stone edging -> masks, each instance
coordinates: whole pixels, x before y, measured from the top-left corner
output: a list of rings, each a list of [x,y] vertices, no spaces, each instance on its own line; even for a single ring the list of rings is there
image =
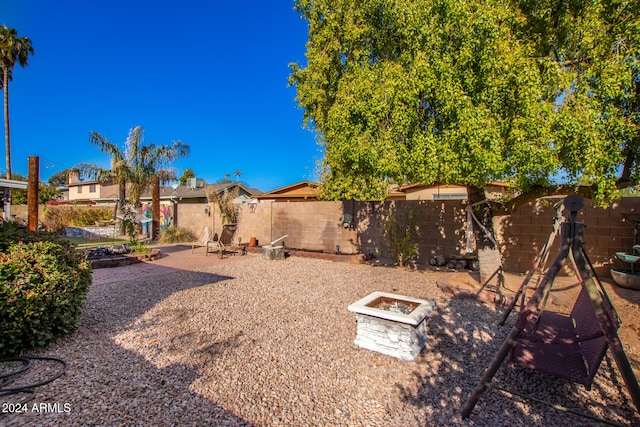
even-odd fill
[[[150,252],[145,254],[136,254],[117,256],[107,258],[90,260],[93,269],[102,268],[107,268],[124,266],[142,262],[146,262],[153,261],[160,258],[162,254],[159,249],[150,249]]]

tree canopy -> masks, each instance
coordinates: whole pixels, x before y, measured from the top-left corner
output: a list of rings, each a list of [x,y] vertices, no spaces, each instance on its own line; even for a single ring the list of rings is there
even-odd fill
[[[183,173],[181,177],[179,179],[179,183],[181,186],[185,186],[187,182],[187,179],[191,178],[195,178],[196,176],[192,168],[186,168]]]
[[[54,185],[50,184],[48,185],[40,181],[38,193],[38,204],[44,204],[49,201],[53,200],[57,200],[61,198],[61,194]],[[27,190],[13,189],[11,197],[11,203],[15,205],[22,205],[27,204]],[[27,182],[29,178],[17,173],[11,173],[11,179],[19,181],[23,181]]]
[[[111,157],[111,168],[107,170],[91,165],[84,164],[77,166],[79,170],[88,175],[101,180],[111,179],[120,186],[120,199],[124,202],[124,189],[128,188],[130,202],[136,207],[140,207],[140,198],[143,191],[150,186],[155,176],[165,181],[176,180],[175,171],[170,168],[170,164],[177,159],[188,155],[190,147],[181,141],[175,141],[168,145],[144,144],[143,131],[141,125],[130,130],[123,148],[119,147],[97,132],[90,132],[89,141]]]
[[[511,183],[521,202],[547,194],[578,191],[602,205],[618,195],[619,189],[639,183],[638,152],[640,138],[640,2],[608,0],[599,1],[497,0],[296,0],[296,8],[308,24],[309,36],[306,48],[306,64],[292,64],[291,84],[296,87],[297,101],[304,110],[305,124],[316,133],[325,153],[321,166],[322,196],[326,199],[378,199],[384,196],[390,183],[456,183],[478,190],[494,179]]]
[[[77,168],[68,168],[54,174],[50,176],[48,180],[48,184],[52,186],[64,186],[68,184],[68,177],[70,172],[81,173]]]

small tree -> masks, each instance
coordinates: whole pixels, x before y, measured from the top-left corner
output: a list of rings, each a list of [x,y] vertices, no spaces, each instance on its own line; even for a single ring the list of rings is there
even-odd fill
[[[185,186],[188,178],[195,178],[196,176],[194,172],[191,168],[186,168],[188,169],[185,169],[182,175],[179,180],[179,182],[181,186]]]
[[[123,220],[124,228],[126,233],[129,237],[131,244],[136,245],[138,242],[138,237],[141,231],[141,224],[138,219],[136,209],[130,204],[125,204],[121,209]]]
[[[390,211],[383,225],[384,234],[392,258],[396,265],[405,266],[409,265],[415,258],[418,253],[417,245],[414,242],[418,232],[415,208],[409,208],[399,219],[395,212]]]
[[[208,196],[210,200],[214,200],[217,205],[220,212],[221,219],[223,224],[229,224],[236,223],[238,218],[237,219],[238,212],[237,207],[234,201],[239,196],[239,190],[237,186],[234,186],[233,189],[227,188],[223,192],[211,191]]]
[[[131,129],[122,149],[109,141],[103,136],[96,132],[91,132],[89,140],[93,144],[99,147],[101,151],[111,156],[112,163],[111,168],[106,170],[93,165],[83,164],[78,167],[85,174],[102,180],[113,179],[119,186],[121,195],[120,200],[124,204],[126,187],[129,187],[129,200],[135,208],[140,207],[140,197],[143,191],[150,186],[154,177],[159,176],[164,181],[176,180],[175,171],[168,166],[179,158],[187,156],[189,152],[189,145],[177,140],[170,145],[143,144],[143,130],[141,125]]]

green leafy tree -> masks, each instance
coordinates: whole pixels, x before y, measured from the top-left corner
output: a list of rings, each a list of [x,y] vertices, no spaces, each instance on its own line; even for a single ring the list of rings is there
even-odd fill
[[[379,199],[385,196],[389,183],[454,183],[468,186],[472,201],[484,200],[483,187],[492,180],[502,180],[512,184],[517,197],[491,207],[491,214],[509,213],[525,203],[544,195],[577,192],[604,206],[619,194],[620,189],[639,183],[638,156],[640,136],[640,3],[613,1],[550,2],[541,0],[481,1],[440,0],[436,1],[392,0],[296,0],[296,8],[310,25],[305,65],[292,64],[291,84],[295,85],[306,125],[317,133],[324,155],[319,172],[323,183],[321,196],[327,199]]]
[[[94,165],[82,164],[77,167],[86,175],[99,180],[112,180],[119,186],[120,200],[124,202],[127,190],[129,195],[128,199],[135,208],[140,208],[140,199],[142,192],[151,185],[154,178],[158,177],[163,181],[176,180],[175,171],[169,167],[171,163],[179,158],[187,156],[190,150],[189,145],[177,140],[170,145],[156,145],[152,143],[144,146],[143,139],[143,128],[139,126],[130,130],[129,134],[122,149],[97,132],[90,132],[89,141],[111,157],[112,163],[111,169],[105,170]]]
[[[421,0],[296,0],[296,8],[309,25],[305,66],[292,63],[290,83],[296,87],[298,104],[304,109],[305,124],[316,132],[324,153],[319,172],[322,183],[320,197],[328,200],[384,198],[390,183],[453,183],[467,186],[471,203],[485,200],[484,186],[495,179],[511,183],[515,196],[508,200],[480,205],[476,208],[483,224],[490,226],[493,215],[508,214],[540,196],[577,192],[603,206],[619,195],[620,189],[639,183],[638,157],[640,141],[640,2],[598,1],[551,2],[544,0]],[[496,251],[489,239],[478,238],[479,248]]]
[[[13,70],[16,63],[23,67],[27,66],[29,54],[34,54],[34,50],[30,39],[26,37],[18,37],[17,30],[7,27],[3,25],[0,29],[0,67],[2,71],[2,77],[0,84],[4,92],[4,111],[5,133],[6,161],[6,178],[10,179],[12,171],[11,165],[10,142],[9,109],[9,83],[12,79]]]
[[[216,183],[218,184],[222,184],[233,183],[233,180],[230,178],[231,176],[229,172],[225,173],[224,177],[217,180]]]
[[[191,168],[186,168],[188,169],[185,169],[182,175],[179,180],[179,182],[181,186],[185,186],[188,178],[195,178],[196,176],[194,172]]]
[[[61,193],[53,186],[41,182],[39,186],[38,197],[38,204],[44,204],[51,200],[55,200],[60,199]],[[22,205],[27,204],[27,190],[12,190],[12,204],[17,205]],[[27,182],[28,181],[27,177],[13,172],[10,179]]]
[[[55,187],[59,186],[63,186],[68,184],[68,177],[70,172],[81,173],[77,168],[68,168],[54,174],[46,181],[50,184]]]

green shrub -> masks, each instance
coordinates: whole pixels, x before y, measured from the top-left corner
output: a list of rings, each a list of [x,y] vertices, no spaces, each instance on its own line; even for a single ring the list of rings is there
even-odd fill
[[[44,242],[18,243],[11,245],[5,253],[0,253],[0,356],[18,354],[21,350],[45,345],[54,338],[75,330],[91,280],[91,267],[77,251],[67,242]]]
[[[100,222],[112,221],[113,216],[113,207],[103,206],[105,207],[81,206],[49,206],[44,209],[44,218],[43,223],[48,231],[58,232],[67,226],[78,226],[76,227],[93,226]]]
[[[150,250],[144,242],[137,242],[133,243],[129,243],[128,247],[130,248],[133,253],[142,254],[146,254],[150,253]]]
[[[26,226],[15,222],[6,222],[0,221],[0,252],[6,252],[12,244],[20,242],[26,243],[40,241],[53,241],[58,239],[53,233],[41,232],[29,232]]]
[[[418,253],[417,245],[413,242],[418,232],[415,208],[411,208],[406,212],[401,221],[397,220],[395,214],[391,212],[388,217],[383,226],[388,247],[395,264],[403,266],[409,265],[411,261],[415,258]]]
[[[160,234],[158,238],[158,243],[173,243],[188,242],[192,242],[196,240],[196,238],[192,232],[186,228],[170,226],[163,230]]]

